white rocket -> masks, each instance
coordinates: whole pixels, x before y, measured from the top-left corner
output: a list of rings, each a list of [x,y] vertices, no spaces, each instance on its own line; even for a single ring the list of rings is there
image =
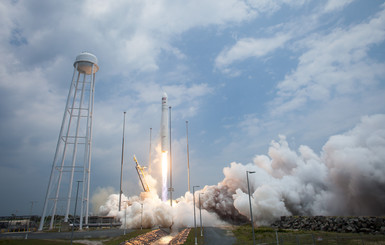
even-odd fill
[[[168,98],[166,93],[164,91],[162,98],[162,105],[161,124],[160,134],[161,138],[161,151],[164,152],[168,152],[168,109]]]

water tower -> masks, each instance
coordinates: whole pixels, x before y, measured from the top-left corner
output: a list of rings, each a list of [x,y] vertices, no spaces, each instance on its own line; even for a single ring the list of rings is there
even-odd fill
[[[76,58],[74,64],[74,70],[65,108],[53,162],[44,204],[39,230],[42,230],[46,216],[51,216],[49,229],[53,229],[55,215],[59,214],[64,215],[64,222],[68,222],[68,218],[71,206],[74,206],[75,199],[77,200],[76,194],[79,189],[73,188],[75,183],[81,184],[80,192],[80,229],[82,229],[83,223],[83,218],[85,213],[85,223],[88,224],[90,179],[92,127],[94,94],[95,74],[99,69],[98,65],[98,61],[95,55],[85,52],[81,52]]]

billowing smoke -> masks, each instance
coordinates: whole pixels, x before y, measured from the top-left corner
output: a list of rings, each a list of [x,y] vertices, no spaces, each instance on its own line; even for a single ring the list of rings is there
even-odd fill
[[[362,118],[361,122],[353,129],[343,134],[330,137],[324,146],[321,153],[317,154],[307,146],[300,146],[297,151],[291,149],[284,135],[280,135],[278,141],[272,141],[267,155],[257,155],[253,162],[245,165],[233,162],[230,166],[223,169],[224,179],[216,186],[206,186],[196,194],[196,204],[198,205],[198,195],[201,191],[202,214],[206,225],[218,225],[228,222],[242,223],[250,219],[249,203],[246,178],[246,171],[256,171],[249,175],[250,189],[252,197],[253,218],[258,225],[267,225],[283,215],[385,215],[385,115],[374,115]],[[141,203],[143,203],[143,221],[146,227],[161,226],[170,227],[191,226],[193,221],[191,217],[193,206],[192,194],[188,193],[176,200],[173,207],[161,201],[155,192],[139,197],[124,198],[127,202],[127,208],[117,213],[118,195],[110,195],[105,204],[98,209],[102,215],[113,215],[121,218],[122,224],[126,215],[127,227],[140,227]]]
[[[101,187],[97,188],[94,195],[92,196],[91,201],[93,209],[93,213],[99,213],[99,210],[101,206],[105,203],[109,196],[115,192],[115,191],[112,187],[100,188]]]
[[[173,202],[173,207],[170,206],[169,202],[163,202],[156,193],[152,192],[147,193],[141,193],[141,196],[135,196],[127,198],[126,196],[122,195],[122,207],[120,213],[118,210],[118,206],[119,194],[114,194],[110,195],[106,203],[99,208],[99,215],[115,216],[128,228],[137,228],[141,227],[148,228],[159,226],[164,227],[169,227],[175,229],[180,227],[193,226],[193,220],[191,215],[186,214],[193,214],[193,198],[191,193],[187,193],[184,197],[179,198]],[[217,226],[225,224],[214,212],[209,212],[203,209],[202,210],[202,218],[206,225]],[[198,201],[197,203],[196,210],[198,210]]]
[[[119,211],[119,194],[113,194],[109,195],[104,204],[99,207],[98,215],[114,216],[118,218],[127,228],[141,228],[139,227],[149,228],[157,226],[168,227],[175,229],[180,227],[193,226],[193,219],[191,215],[185,215],[193,213],[193,195],[188,192],[184,196],[174,200],[173,207],[171,207],[169,201],[163,202],[157,193],[157,182],[149,173],[146,177],[146,181],[150,188],[150,192],[143,192],[138,196],[127,197],[122,194],[121,207],[121,211]],[[202,207],[202,218],[205,222],[205,225],[216,226],[226,224],[218,216],[215,212],[209,212]],[[199,204],[196,198],[196,210],[198,213]]]

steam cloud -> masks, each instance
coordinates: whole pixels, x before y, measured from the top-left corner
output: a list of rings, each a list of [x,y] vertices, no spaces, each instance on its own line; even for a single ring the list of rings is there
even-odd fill
[[[330,137],[324,146],[322,152],[318,155],[307,146],[301,145],[296,152],[290,148],[285,136],[280,135],[278,141],[272,141],[267,155],[257,155],[251,163],[244,165],[240,163],[232,162],[229,167],[223,168],[224,179],[216,186],[206,186],[196,194],[196,202],[198,206],[198,193],[201,192],[202,214],[205,226],[216,226],[231,222],[241,223],[250,219],[246,177],[246,171],[256,171],[249,176],[254,220],[258,225],[267,225],[283,215],[385,215],[385,114],[363,117],[360,123],[353,129],[343,134]],[[100,215],[111,215],[119,217],[123,225],[126,222],[128,228],[140,227],[141,211],[141,203],[143,203],[143,227],[150,227],[157,226],[172,227],[193,226],[193,219],[189,216],[193,211],[193,199],[192,194],[187,192],[184,196],[177,199],[173,207],[161,201],[156,192],[142,193],[140,197],[123,197],[123,201],[127,201],[128,205],[118,212],[118,194],[109,195],[107,200],[99,209]],[[156,181],[149,176],[151,184],[156,187]]]

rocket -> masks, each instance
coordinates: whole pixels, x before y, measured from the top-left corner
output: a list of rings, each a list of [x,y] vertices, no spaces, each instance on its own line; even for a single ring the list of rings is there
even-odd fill
[[[162,98],[162,105],[161,124],[160,132],[161,140],[161,151],[163,152],[167,152],[168,150],[168,98],[166,93],[164,91]]]

